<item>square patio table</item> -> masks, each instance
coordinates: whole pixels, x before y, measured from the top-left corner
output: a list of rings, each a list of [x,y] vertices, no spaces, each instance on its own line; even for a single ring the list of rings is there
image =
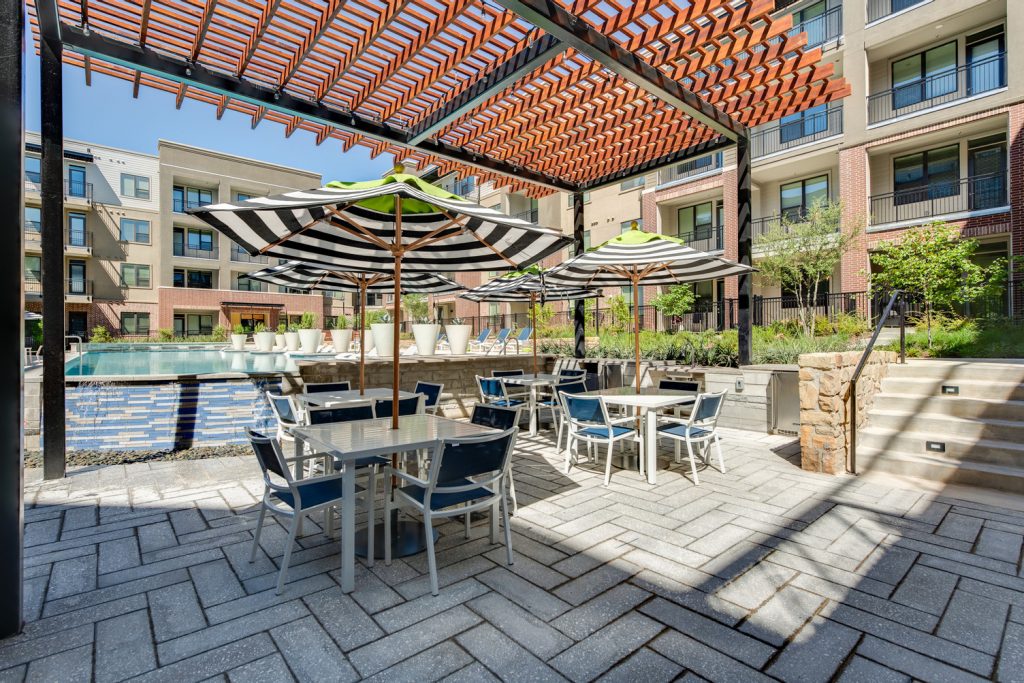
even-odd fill
[[[437,440],[478,436],[496,432],[493,428],[426,414],[401,416],[398,429],[391,429],[391,417],[293,428],[296,441],[308,443],[317,451],[330,455],[337,464],[345,465],[363,457],[405,452],[432,447]],[[345,466],[342,470],[341,582],[343,591],[351,593],[354,589],[355,547],[355,467]]]
[[[365,393],[361,395],[358,389],[354,389],[342,391],[329,391],[295,394],[294,398],[304,407],[310,406],[317,407],[334,407],[361,401],[392,398],[392,389],[387,387],[366,388]],[[416,396],[413,392],[399,391],[399,398],[404,399]]]
[[[528,406],[530,418],[530,436],[537,435],[537,410],[538,388],[547,387],[552,387],[564,380],[557,375],[548,373],[528,373],[521,375],[513,375],[500,377],[508,384],[516,384],[529,389],[529,397]]]
[[[647,479],[649,484],[656,484],[657,456],[657,410],[674,406],[695,403],[696,395],[687,391],[644,387],[639,394],[634,386],[604,389],[580,394],[582,396],[602,396],[608,404],[631,407],[639,409],[645,422],[643,440],[645,450]]]

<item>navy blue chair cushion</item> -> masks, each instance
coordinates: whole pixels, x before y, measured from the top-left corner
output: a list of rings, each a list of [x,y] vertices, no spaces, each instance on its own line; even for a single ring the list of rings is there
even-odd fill
[[[510,434],[503,437],[480,442],[450,443],[445,444],[437,480],[439,486],[476,476],[494,472],[502,468],[509,443],[514,435]]]
[[[699,391],[699,383],[690,381],[670,380],[663,379],[659,381],[658,389],[663,389],[695,392]]]
[[[342,498],[342,478],[333,478],[318,482],[314,481],[299,486],[300,495],[303,508],[309,508],[333,500]],[[291,507],[295,507],[294,497],[290,491],[279,491],[274,493],[278,498]]]
[[[414,388],[415,393],[421,393],[425,395],[425,405],[428,407],[432,407],[436,405],[439,399],[441,391],[441,385],[431,383],[417,382],[415,389]]]
[[[481,377],[479,380],[481,390],[485,397],[496,397],[505,396],[500,378],[487,378]]]
[[[495,378],[505,377],[520,376],[524,375],[526,371],[519,369],[521,370],[496,370],[492,372],[492,377]]]
[[[719,406],[723,399],[721,395],[715,396],[705,395],[701,396],[699,403],[694,410],[693,417],[694,421],[699,421],[712,418],[718,412]]]
[[[306,386],[307,391],[316,392],[327,392],[348,391],[352,389],[349,381],[340,381],[339,382],[323,383],[315,384]]]
[[[431,510],[438,510],[475,500],[492,496],[493,492],[483,486],[464,491],[452,492],[439,492],[435,491],[431,498]],[[426,489],[419,486],[411,485],[398,489],[423,505]],[[467,478],[446,483],[450,486],[472,485],[472,481]]]
[[[293,412],[291,401],[284,396],[272,394],[268,394],[268,400],[272,402],[281,421],[288,424],[296,424],[297,420]]]
[[[312,409],[309,412],[309,421],[311,425],[316,425],[350,421],[372,419],[374,416],[373,407],[367,404],[363,405],[349,406],[342,406],[334,408]]]
[[[478,404],[474,406],[470,421],[473,424],[487,426],[502,430],[509,429],[516,425],[517,412],[513,410],[508,410],[498,407],[494,404],[484,405]]]
[[[612,426],[610,427],[598,426],[581,429],[578,433],[583,435],[604,438],[609,438],[609,428],[611,431],[611,437],[617,437],[634,432],[634,429],[621,426]]]
[[[263,470],[272,472],[280,477],[284,479],[288,478],[284,471],[284,465],[281,461],[275,448],[271,440],[262,434],[249,429],[248,434],[251,445]]]
[[[697,427],[688,428],[686,424],[676,424],[674,425],[663,425],[658,428],[659,432],[675,436],[685,439],[688,433],[691,438],[702,438],[711,434],[713,432]]]
[[[571,394],[565,394],[564,399],[567,411],[572,419],[583,422],[594,422],[603,423],[605,420],[601,405],[600,399],[596,397],[578,397]]]
[[[420,400],[418,396],[414,396],[403,399],[399,399],[398,406],[398,412],[399,416],[403,416],[416,414]],[[380,418],[393,416],[393,403],[391,399],[377,399],[374,406],[376,417]]]

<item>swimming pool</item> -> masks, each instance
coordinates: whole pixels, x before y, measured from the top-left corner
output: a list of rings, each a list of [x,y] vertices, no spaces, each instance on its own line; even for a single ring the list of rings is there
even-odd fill
[[[282,353],[266,353],[236,352],[205,348],[189,348],[161,349],[131,347],[123,349],[88,350],[79,357],[68,360],[65,365],[65,376],[70,377],[95,376],[189,376],[228,373],[261,373],[296,372],[298,368],[296,358]]]

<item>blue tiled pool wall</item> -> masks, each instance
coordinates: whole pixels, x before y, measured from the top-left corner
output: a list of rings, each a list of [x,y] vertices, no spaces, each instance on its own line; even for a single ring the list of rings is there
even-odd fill
[[[276,423],[263,393],[269,387],[281,388],[281,379],[269,378],[192,380],[145,383],[91,383],[69,384],[66,389],[67,449],[178,450],[195,446],[211,446],[246,443],[245,430],[249,427],[260,430],[276,430]]]

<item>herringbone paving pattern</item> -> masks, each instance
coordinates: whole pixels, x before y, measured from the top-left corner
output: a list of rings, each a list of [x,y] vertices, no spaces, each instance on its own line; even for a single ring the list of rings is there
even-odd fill
[[[423,555],[357,570],[356,592],[346,596],[338,585],[338,544],[307,523],[283,596],[272,591],[286,533],[273,522],[265,530],[257,562],[247,562],[261,485],[253,459],[237,458],[106,467],[27,487],[25,602],[28,622],[22,635],[0,642],[0,680],[346,681],[364,678],[389,681],[696,680],[745,681],[1024,680],[1024,573],[1020,570],[1024,506],[978,504],[885,481],[808,474],[792,463],[776,438],[726,430],[727,474],[708,468],[696,488],[678,466],[661,473],[657,487],[650,487],[635,473],[617,470],[608,489],[587,466],[564,476],[546,438],[521,438],[515,469],[520,508],[513,522],[516,563],[508,568],[502,547],[488,544],[486,520],[479,520],[467,541],[458,522],[442,528],[439,552],[441,595],[430,596]]]

